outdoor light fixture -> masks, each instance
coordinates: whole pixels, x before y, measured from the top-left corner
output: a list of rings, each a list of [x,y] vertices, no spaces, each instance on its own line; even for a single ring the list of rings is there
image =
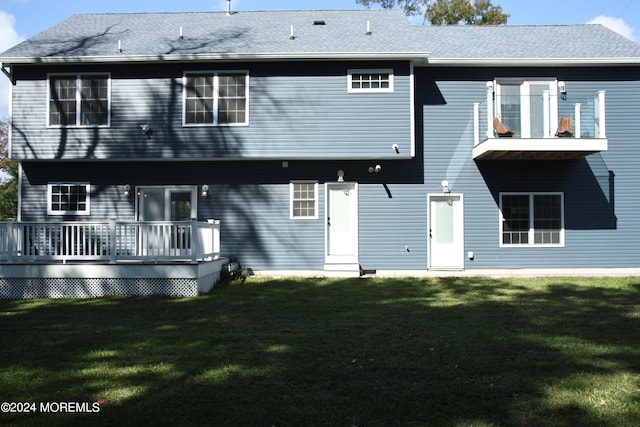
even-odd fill
[[[125,184],[123,188],[123,194],[126,198],[127,197],[130,195],[131,186],[129,184]]]
[[[337,173],[338,178],[338,182],[343,182],[344,180],[344,171],[342,170],[338,170]]]
[[[558,87],[561,97],[562,100],[566,100],[567,96],[567,94],[566,85],[564,81],[558,81]]]
[[[383,167],[379,164],[378,164],[374,166],[369,166],[368,170],[370,174],[371,173],[377,173],[381,172],[382,168]]]
[[[201,188],[201,195],[202,197],[206,197],[208,196],[209,186],[207,184],[203,184]]]
[[[441,184],[443,191],[443,193],[448,194],[450,193],[449,184],[449,183],[446,179],[442,181]]]
[[[141,130],[147,137],[149,140],[151,137],[153,132],[149,124],[144,124],[139,126]]]

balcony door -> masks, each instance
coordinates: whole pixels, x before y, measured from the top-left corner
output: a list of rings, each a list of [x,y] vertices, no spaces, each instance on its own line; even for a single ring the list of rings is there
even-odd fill
[[[507,128],[516,132],[516,137],[525,138],[543,138],[551,136],[550,127],[558,122],[557,95],[557,80],[506,80],[496,82],[496,114]]]

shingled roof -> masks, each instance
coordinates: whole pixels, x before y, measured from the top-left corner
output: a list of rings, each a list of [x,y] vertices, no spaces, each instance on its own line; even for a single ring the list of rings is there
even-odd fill
[[[239,12],[230,14],[215,12],[187,13],[80,14],[72,16],[7,51],[0,56],[6,62],[28,62],[37,57],[38,61],[101,60],[173,60],[203,58],[243,59],[248,58],[302,58],[367,57],[427,58],[425,45],[406,37],[412,27],[401,11],[375,10],[350,11],[346,10]]]
[[[146,61],[223,59],[230,60],[340,59],[406,59],[419,62],[428,60],[432,65],[465,63],[482,65],[515,64],[640,64],[640,46],[618,34],[600,25],[506,26],[412,26],[400,10],[307,10],[303,11],[276,11],[236,12],[228,15],[224,12],[80,14],[72,16],[1,54],[0,61],[5,65],[24,63]]]

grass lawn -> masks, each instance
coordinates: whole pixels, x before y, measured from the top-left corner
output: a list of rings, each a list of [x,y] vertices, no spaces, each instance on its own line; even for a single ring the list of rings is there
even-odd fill
[[[527,279],[443,278],[416,279],[396,278],[392,279],[254,279],[217,286],[210,295],[193,298],[109,298],[82,300],[0,300],[0,402],[27,402],[39,404],[43,402],[99,402],[99,413],[0,413],[0,425],[32,426],[105,425],[319,426],[640,426],[640,278],[549,278]]]

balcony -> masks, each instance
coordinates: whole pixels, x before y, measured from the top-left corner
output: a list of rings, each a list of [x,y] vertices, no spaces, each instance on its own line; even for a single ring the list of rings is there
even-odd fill
[[[608,150],[605,123],[605,91],[600,91],[592,97],[570,97],[562,94],[558,95],[546,91],[535,97],[525,98],[519,94],[508,99],[494,92],[492,83],[488,83],[487,99],[480,103],[474,103],[474,139],[473,156],[474,160],[540,160],[575,159]],[[501,124],[510,132],[498,129]]]
[[[123,262],[183,262],[195,264],[201,261],[217,260],[220,256],[220,221],[199,222],[195,220],[166,222],[160,221],[134,222],[121,221],[89,222],[17,222],[10,220],[0,224],[0,263],[9,264],[27,262],[56,263],[66,263],[70,261],[88,261],[112,264]]]

